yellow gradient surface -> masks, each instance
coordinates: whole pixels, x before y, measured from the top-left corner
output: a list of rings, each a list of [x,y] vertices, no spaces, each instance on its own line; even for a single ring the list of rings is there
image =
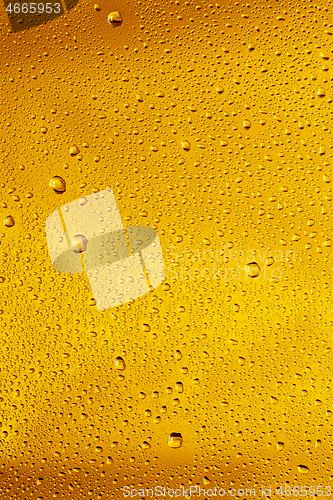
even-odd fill
[[[332,484],[332,227],[333,31],[330,7],[324,2],[272,2],[100,1],[98,5],[84,0],[63,16],[29,30],[12,33],[4,4],[0,16],[1,97],[0,120],[0,224],[0,499],[124,499],[122,488],[182,487],[257,489],[272,487],[271,498],[281,499],[275,488],[297,486],[323,488]],[[66,274],[53,270],[48,251],[44,222],[51,213],[81,197],[112,188],[123,226],[148,226],[156,230],[162,247],[166,278],[158,288],[126,304],[98,312],[87,274]]]

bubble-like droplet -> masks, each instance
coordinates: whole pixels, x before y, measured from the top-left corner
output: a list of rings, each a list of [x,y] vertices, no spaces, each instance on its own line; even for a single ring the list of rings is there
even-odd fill
[[[4,220],[4,225],[7,227],[11,227],[15,225],[15,221],[13,217],[9,215],[10,216],[7,216]]]
[[[49,186],[57,193],[62,193],[66,191],[66,183],[64,179],[58,176],[53,176],[55,177],[52,177],[49,183]]]
[[[260,269],[259,265],[255,262],[251,262],[245,266],[245,270],[248,276],[252,278],[258,277],[260,273]]]
[[[307,473],[309,472],[309,468],[307,466],[303,465],[298,465],[297,468],[298,472],[303,473]]]
[[[126,366],[125,362],[121,357],[117,357],[114,362],[115,366],[117,370],[125,370]]]
[[[175,352],[175,359],[178,361],[182,359],[182,355],[181,351],[177,350]]]
[[[244,128],[245,129],[247,130],[251,128],[251,123],[250,121],[246,119],[247,120],[244,120],[242,124]]]
[[[316,93],[317,96],[322,98],[323,97],[324,97],[326,93],[324,88],[319,88]]]
[[[169,447],[174,448],[179,448],[181,447],[183,443],[183,439],[180,433],[171,433],[168,438],[168,443]]]
[[[182,382],[178,382],[175,384],[175,388],[178,393],[182,393],[184,389],[183,386]]]
[[[255,47],[253,43],[249,43],[247,47],[249,51],[253,51]]]
[[[271,256],[267,258],[265,262],[266,267],[267,266],[269,266],[273,265],[274,261],[274,258]]]
[[[84,252],[86,250],[88,241],[86,237],[82,235],[77,235],[72,239],[71,246],[71,250],[75,252],[76,253]]]
[[[284,443],[282,442],[277,442],[276,445],[276,449],[280,451],[283,450],[284,446]]]
[[[190,150],[190,143],[186,140],[181,142],[181,147],[185,150]]]
[[[114,26],[119,26],[122,24],[123,20],[121,14],[117,11],[113,11],[115,12],[111,12],[108,17],[108,22]]]
[[[75,145],[74,145],[70,148],[70,152],[69,150],[71,156],[75,156],[76,155],[80,152],[77,146]]]
[[[94,4],[94,10],[98,11],[101,10],[100,6],[98,4]]]

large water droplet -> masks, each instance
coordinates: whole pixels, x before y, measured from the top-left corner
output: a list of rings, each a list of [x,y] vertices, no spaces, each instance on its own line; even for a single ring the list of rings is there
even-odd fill
[[[276,445],[276,449],[280,451],[283,450],[284,446],[284,443],[282,442],[277,442]]]
[[[58,176],[53,176],[55,177],[52,177],[49,183],[49,186],[57,193],[62,193],[66,191],[66,183],[64,179]]]
[[[69,150],[71,156],[74,156],[78,154],[79,152],[79,150],[77,146],[75,145],[74,145],[70,148],[70,152]]]
[[[181,142],[181,147],[185,150],[190,150],[190,143],[186,140]]]
[[[178,393],[182,393],[183,391],[183,386],[182,382],[178,382],[175,384],[175,388]]]
[[[76,253],[84,252],[86,250],[88,241],[86,237],[82,235],[77,235],[72,239],[71,246],[71,250],[72,250]]]
[[[168,438],[168,443],[169,447],[174,448],[179,448],[181,447],[183,443],[183,439],[180,433],[171,433]]]
[[[15,221],[13,217],[9,215],[10,216],[7,216],[4,220],[4,225],[7,227],[11,227],[15,225]]]
[[[112,12],[111,12],[108,17],[108,22],[114,26],[119,26],[122,24],[123,20],[121,15],[120,12],[116,11]]]
[[[260,269],[259,265],[255,262],[251,262],[245,266],[245,270],[248,276],[249,276],[252,278],[258,277],[260,273]]]
[[[244,128],[245,129],[247,130],[251,128],[251,122],[249,120],[245,119],[242,124]]]

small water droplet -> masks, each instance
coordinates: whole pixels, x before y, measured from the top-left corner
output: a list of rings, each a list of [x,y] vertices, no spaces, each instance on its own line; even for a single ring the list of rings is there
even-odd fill
[[[252,278],[258,277],[260,273],[260,269],[259,265],[255,262],[251,262],[245,266],[245,270],[248,276]]]
[[[15,225],[15,221],[13,217],[9,215],[10,216],[7,216],[4,220],[4,225],[7,227],[13,227]]]
[[[309,468],[307,466],[303,465],[298,465],[297,468],[298,472],[303,473],[307,473],[309,472]]]
[[[126,366],[126,365],[124,361],[121,357],[117,357],[114,362],[115,366],[117,370],[125,370]]]
[[[181,351],[177,350],[175,352],[175,359],[178,361],[182,359],[182,355]]]
[[[326,93],[324,88],[319,88],[316,93],[317,96],[322,98],[323,97],[324,97]]]
[[[168,438],[168,443],[169,447],[174,448],[179,448],[181,447],[183,443],[183,439],[180,433],[171,433]]]
[[[249,51],[253,51],[255,47],[253,43],[249,43],[247,47]]]
[[[282,442],[277,442],[276,445],[276,449],[279,451],[283,450],[284,446],[284,443]]]
[[[240,306],[238,304],[234,304],[233,308],[235,312],[239,312],[240,310]]]
[[[49,183],[49,186],[57,193],[62,193],[66,191],[66,183],[64,179],[58,176],[53,176],[55,177],[52,177]]]
[[[247,130],[251,128],[251,122],[249,120],[245,119],[242,124],[244,128],[245,129]]]
[[[86,250],[88,241],[86,237],[82,235],[77,235],[72,239],[71,246],[71,250],[72,250],[76,253],[84,252]]]
[[[185,150],[190,150],[190,143],[186,140],[181,142],[181,147]]]
[[[274,261],[274,258],[271,256],[267,258],[265,262],[266,267],[267,266],[269,266],[273,265]]]

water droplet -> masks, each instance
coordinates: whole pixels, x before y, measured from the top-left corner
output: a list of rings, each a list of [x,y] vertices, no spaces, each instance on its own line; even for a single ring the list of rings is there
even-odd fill
[[[316,93],[317,96],[322,98],[323,97],[324,97],[326,93],[324,88],[319,88]]]
[[[76,155],[80,152],[77,146],[75,145],[73,145],[70,149],[69,151],[71,156],[75,156]]]
[[[7,227],[11,227],[15,225],[15,221],[13,217],[9,215],[10,216],[7,216],[4,220],[4,225]]]
[[[181,147],[185,150],[190,150],[190,143],[186,140],[181,142]]]
[[[267,258],[265,262],[266,267],[267,266],[269,266],[273,265],[274,261],[274,258],[271,256]]]
[[[259,265],[255,262],[251,262],[245,266],[245,271],[249,277],[253,278],[258,277],[260,273],[260,269]]]
[[[45,127],[41,127],[41,131],[43,134],[47,133],[48,129]]]
[[[101,446],[97,446],[96,448],[95,446],[95,452],[98,453],[102,453],[103,452],[103,448]]]
[[[277,442],[276,445],[276,449],[279,451],[283,450],[284,446],[284,443],[282,442]]]
[[[184,389],[183,386],[182,382],[178,382],[175,384],[175,388],[178,393],[182,393]]]
[[[253,43],[249,43],[247,47],[249,51],[253,51],[255,47]]]
[[[82,235],[77,235],[72,239],[71,246],[71,250],[72,250],[76,253],[84,252],[86,250],[88,241],[86,237]]]
[[[119,26],[122,24],[123,20],[121,15],[120,12],[116,11],[112,12],[111,12],[108,17],[108,22],[114,26]]]
[[[142,448],[145,449],[150,449],[151,447],[150,443],[149,443],[146,441],[145,440],[142,444]]]
[[[249,120],[245,119],[242,124],[244,128],[245,129],[247,130],[251,128],[251,122]]]
[[[115,366],[117,370],[125,370],[126,366],[125,362],[121,357],[117,357],[114,362]]]
[[[97,11],[101,10],[100,6],[98,4],[94,4],[94,9]]]
[[[298,472],[303,473],[307,473],[309,472],[309,468],[307,466],[303,465],[298,465],[297,468]]]
[[[142,327],[143,327],[143,331],[146,332],[150,332],[150,325],[148,324],[143,324]]]
[[[178,361],[182,359],[182,355],[181,351],[177,350],[175,352],[175,359]]]
[[[169,447],[174,448],[179,448],[181,447],[183,443],[183,439],[180,433],[171,433],[168,438],[168,443]]]
[[[235,312],[239,312],[240,310],[240,306],[238,304],[234,304],[233,308]]]
[[[64,179],[58,176],[53,176],[55,177],[52,177],[49,183],[49,186],[57,193],[62,193],[66,191],[66,183]]]
[[[223,93],[224,89],[221,87],[217,87],[216,90],[217,93],[219,94]]]

